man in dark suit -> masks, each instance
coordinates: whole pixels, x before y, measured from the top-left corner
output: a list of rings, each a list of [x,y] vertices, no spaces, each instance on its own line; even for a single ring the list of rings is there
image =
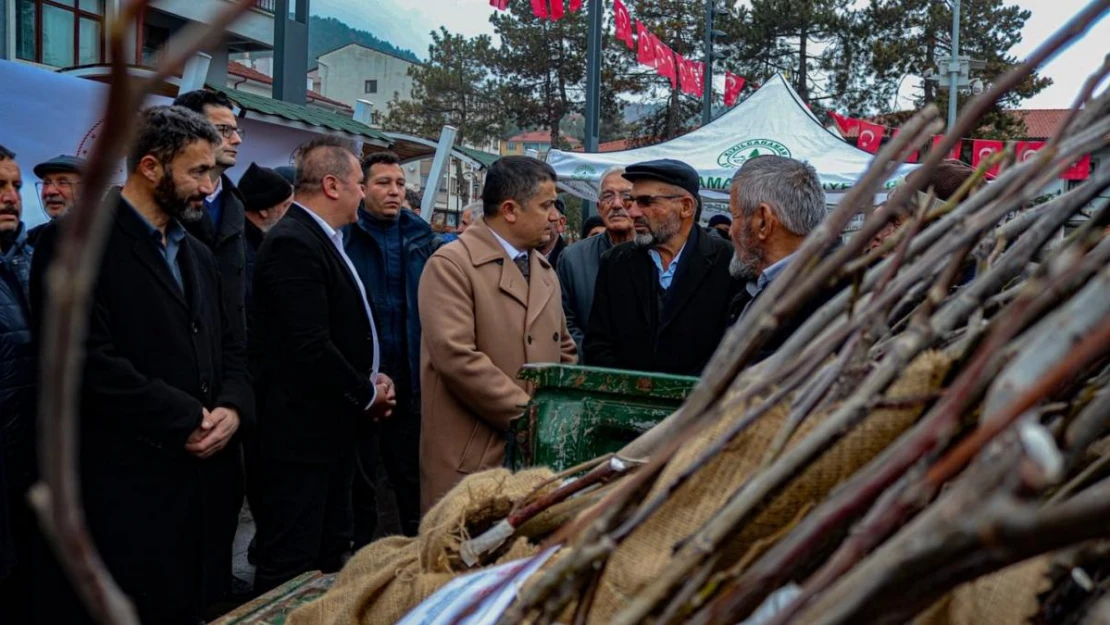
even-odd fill
[[[584,340],[585,361],[592,366],[698,376],[715,350],[728,324],[729,305],[739,285],[729,276],[730,247],[728,242],[695,226],[700,209],[698,174],[691,166],[668,158],[628,166],[623,176],[634,184],[629,212],[636,232],[632,242],[616,246],[602,256],[588,328]]]
[[[241,423],[252,419],[253,401],[242,345],[236,340],[220,295],[220,277],[211,250],[185,231],[183,224],[201,217],[204,197],[211,192],[211,172],[220,136],[205,119],[181,107],[153,107],[141,113],[125,185],[107,196],[115,211],[91,302],[80,401],[80,467],[84,508],[91,535],[113,577],[135,604],[142,622],[196,625],[204,609],[229,582],[231,538],[223,532],[235,502],[226,484],[239,475],[238,460],[227,447]],[[36,566],[36,605],[39,623],[77,623],[92,622],[47,558],[44,570]],[[67,226],[64,218],[46,227],[33,258],[30,290],[37,331],[50,301],[44,301],[44,279],[61,229]]]
[[[354,467],[356,422],[387,417],[396,401],[392,380],[380,372],[377,334],[365,289],[344,250],[341,228],[356,221],[364,174],[354,153],[340,141],[326,136],[303,146],[298,155],[294,204],[267,235],[257,255],[252,300],[251,354],[259,375],[256,387],[259,402],[258,453],[258,557],[255,591],[265,591],[301,573],[313,570],[338,571],[350,549],[353,527],[351,492]]]

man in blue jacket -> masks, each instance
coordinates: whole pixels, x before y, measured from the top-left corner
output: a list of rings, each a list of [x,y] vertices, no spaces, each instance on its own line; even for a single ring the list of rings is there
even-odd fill
[[[419,486],[420,392],[419,369],[421,331],[417,300],[419,280],[426,262],[442,243],[427,223],[411,212],[402,210],[405,197],[405,175],[396,153],[383,152],[370,155],[362,164],[365,177],[365,202],[356,222],[345,229],[345,247],[367,291],[377,325],[380,344],[381,370],[393,378],[397,394],[397,405],[391,417],[377,423],[368,423],[359,435],[358,464],[353,491],[353,504],[355,519],[354,545],[356,550],[372,540],[378,515],[374,483],[375,470],[379,461],[383,463],[395,493],[402,530],[408,536],[416,535],[420,519]]]

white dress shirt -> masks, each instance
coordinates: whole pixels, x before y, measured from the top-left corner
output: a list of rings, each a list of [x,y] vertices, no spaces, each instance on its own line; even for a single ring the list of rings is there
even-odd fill
[[[345,262],[351,276],[358,287],[372,332],[373,350],[372,370],[370,380],[373,393],[370,402],[366,407],[367,410],[372,406],[377,395],[376,378],[379,371],[380,358],[378,337],[374,320],[364,286],[352,262],[344,250],[342,233],[334,229],[323,219],[312,211],[298,204],[305,212],[311,216],[321,228],[327,237],[334,245],[339,255]]]
[[[490,231],[501,245],[508,255],[510,259],[515,261],[519,256],[523,255],[527,256],[527,252],[519,250],[506,240],[499,235],[493,228],[489,228]]]

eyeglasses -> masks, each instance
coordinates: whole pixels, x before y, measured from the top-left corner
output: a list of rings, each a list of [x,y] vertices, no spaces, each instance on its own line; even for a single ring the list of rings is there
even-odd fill
[[[611,191],[609,191],[602,194],[599,199],[602,204],[610,204],[615,200],[619,199],[622,204],[627,204],[632,202],[632,195],[629,193],[618,193]]]
[[[53,186],[60,191],[69,191],[78,186],[80,183],[67,180],[61,180],[57,181],[48,181],[36,182],[35,184],[38,194],[41,195],[44,189],[49,186]]]
[[[676,199],[686,197],[686,196],[679,194],[677,195],[640,195],[631,197],[630,200],[634,202],[638,207],[645,208],[650,206],[660,199]]]
[[[219,124],[221,125],[215,125],[215,128],[224,139],[230,139],[233,134],[238,134],[241,139],[245,138],[245,133],[244,129],[234,126]]]

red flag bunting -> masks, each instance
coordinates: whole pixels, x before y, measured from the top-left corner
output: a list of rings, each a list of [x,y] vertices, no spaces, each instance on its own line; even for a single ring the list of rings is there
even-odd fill
[[[1060,174],[1060,178],[1066,180],[1072,180],[1077,181],[1086,179],[1090,176],[1091,170],[1090,154],[1086,154],[1069,168]]]
[[[731,107],[735,105],[742,91],[745,81],[745,79],[730,72],[726,72],[726,84],[724,96],[724,102],[727,107]]]
[[[616,38],[622,41],[631,49],[636,48],[633,32],[630,14],[626,6],[619,0],[614,0],[614,10]]]
[[[503,11],[507,10],[508,0],[490,0],[490,6],[491,6],[499,10]]]
[[[691,69],[687,60],[680,54],[675,54],[679,85],[682,93],[687,94],[692,94],[693,90],[693,78],[691,74]]]
[[[906,161],[906,162],[911,163],[917,163],[919,155],[918,151],[914,151],[914,152],[910,154]],[[896,128],[893,132],[892,137],[896,137],[900,132],[900,128]]]
[[[848,117],[839,114],[833,111],[829,111],[829,114],[836,124],[839,130],[842,134],[847,135],[853,130],[858,129],[860,123],[858,119]]]
[[[884,126],[861,120],[859,122],[859,133],[857,141],[857,146],[861,149],[874,154],[879,150],[885,130]]]
[[[1045,141],[1019,141],[1016,143],[1015,158],[1015,164],[1019,164],[1036,157],[1037,153],[1044,147]]]
[[[531,4],[534,16],[540,19],[546,19],[549,17],[547,0],[531,0]]]
[[[657,54],[657,67],[660,75],[669,78],[673,89],[676,88],[678,83],[678,75],[675,63],[675,55],[673,51],[670,47],[656,39],[657,44],[656,48]],[[659,50],[662,49],[662,58],[660,59]]]
[[[703,97],[705,93],[705,66],[704,62],[691,62],[690,65],[694,81],[693,88],[693,94],[699,98]]]
[[[655,48],[652,35],[642,23],[638,19],[636,22],[637,32],[638,54],[638,62],[642,65],[654,68],[656,66],[655,59]]]
[[[975,139],[973,143],[972,166],[976,168],[980,166],[981,162],[1002,151],[1004,147],[1003,141],[989,140],[983,140]],[[987,171],[987,177],[993,177],[998,174],[1000,163],[997,163]]]
[[[569,0],[568,5],[568,10],[571,12],[577,12],[581,9],[582,5],[582,0]]]
[[[556,21],[562,18],[565,13],[565,9],[563,0],[550,0],[550,15],[552,20]]]
[[[961,141],[957,141],[953,147],[951,153],[946,156],[947,159],[956,160],[960,160],[962,143]],[[945,138],[943,135],[935,135],[932,142],[932,149],[934,150],[938,149],[940,144]]]

